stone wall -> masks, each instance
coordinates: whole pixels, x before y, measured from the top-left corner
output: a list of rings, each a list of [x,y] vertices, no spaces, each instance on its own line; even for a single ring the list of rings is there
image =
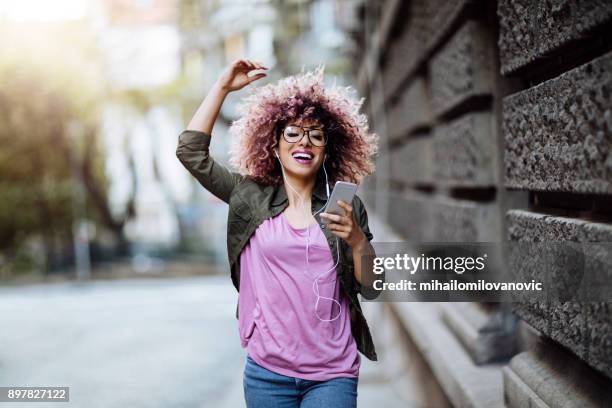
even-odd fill
[[[384,0],[364,2],[362,42],[356,57],[355,72],[359,90],[366,99],[365,109],[381,141],[376,173],[360,187],[367,206],[390,230],[378,240],[443,241],[547,241],[610,242],[612,237],[612,2],[600,0],[542,2],[527,0],[469,1]],[[531,303],[519,304],[463,304],[391,305],[400,322],[411,336],[431,336],[429,343],[413,337],[414,349],[421,353],[450,402],[456,406],[594,406],[612,406],[612,308],[607,303]],[[612,271],[586,271],[610,277]]]

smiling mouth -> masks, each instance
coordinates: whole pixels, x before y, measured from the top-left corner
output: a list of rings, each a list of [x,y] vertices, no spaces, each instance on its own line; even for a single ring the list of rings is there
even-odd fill
[[[314,155],[310,153],[301,152],[297,152],[291,155],[293,156],[294,160],[301,164],[304,164],[309,165],[312,161],[314,157]]]

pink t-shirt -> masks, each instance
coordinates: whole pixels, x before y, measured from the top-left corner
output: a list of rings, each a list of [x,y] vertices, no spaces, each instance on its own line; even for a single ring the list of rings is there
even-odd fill
[[[294,228],[283,213],[275,217],[265,220],[257,229],[241,253],[241,270],[239,300],[239,329],[242,347],[246,348],[249,355],[259,365],[280,374],[303,379],[322,381],[338,377],[358,377],[360,358],[351,330],[348,300],[341,292],[329,245],[323,232],[317,224],[302,228]],[[314,313],[317,297],[313,289],[313,282],[317,275],[319,296],[337,300],[341,304],[320,297],[317,307],[318,315]],[[309,267],[306,271],[306,246],[307,228],[310,228]],[[320,319],[332,319],[339,315],[334,321],[321,321]]]

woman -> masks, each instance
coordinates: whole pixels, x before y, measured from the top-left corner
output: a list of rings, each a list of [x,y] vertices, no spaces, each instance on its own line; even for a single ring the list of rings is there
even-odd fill
[[[347,214],[342,216],[321,212],[329,197],[329,186],[340,180],[356,182],[374,170],[372,156],[376,153],[378,136],[368,133],[367,118],[358,112],[361,102],[352,97],[347,87],[323,88],[323,67],[255,89],[244,101],[241,118],[229,129],[236,137],[230,161],[240,172],[231,172],[208,155],[213,126],[226,95],[266,76],[264,72],[249,76],[251,71],[268,69],[259,63],[243,59],[234,62],[218,79],[179,138],[177,157],[202,186],[229,205],[227,241],[232,280],[239,293],[237,313],[241,343],[248,353],[244,374],[245,399],[248,407],[356,407],[357,386],[360,361],[359,351],[372,361],[377,358],[368,326],[360,307],[358,293],[367,298],[374,298],[378,293],[372,289],[371,259],[374,255],[365,207],[357,196],[350,203],[338,202]]]

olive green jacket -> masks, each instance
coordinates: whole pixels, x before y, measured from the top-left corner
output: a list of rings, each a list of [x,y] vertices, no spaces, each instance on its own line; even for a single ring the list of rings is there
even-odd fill
[[[229,205],[227,231],[227,245],[232,281],[236,289],[239,290],[240,274],[240,254],[254,232],[263,221],[279,214],[288,206],[288,199],[284,186],[265,186],[257,183],[251,178],[229,170],[212,158],[209,154],[211,135],[201,131],[185,130],[180,134],[176,154],[179,160],[204,188]],[[358,350],[371,360],[378,360],[368,325],[362,311],[357,294],[360,293],[368,299],[376,297],[377,293],[370,288],[362,288],[354,277],[354,267],[351,247],[342,239],[337,240],[328,228],[322,228],[327,239],[335,264],[337,260],[336,240],[340,245],[340,260],[336,269],[343,293],[349,298],[352,333],[356,341]],[[364,205],[356,194],[352,202],[353,212],[367,239],[371,241],[373,237],[369,230],[367,214]],[[311,202],[313,212],[319,210],[326,202],[325,182],[318,177]],[[321,219],[317,213],[316,220],[322,226]]]

